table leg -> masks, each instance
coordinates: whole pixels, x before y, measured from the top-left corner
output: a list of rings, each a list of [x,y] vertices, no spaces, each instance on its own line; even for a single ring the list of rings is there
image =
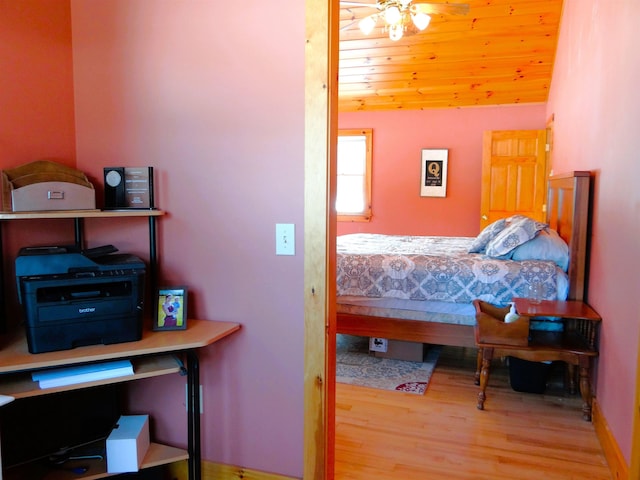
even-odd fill
[[[189,471],[188,480],[201,480],[201,449],[200,426],[200,403],[199,380],[199,360],[195,351],[191,350],[187,352],[187,382],[188,404],[188,448],[189,456],[188,463]]]
[[[479,410],[484,410],[484,402],[486,398],[486,394],[485,393],[488,382],[491,364],[494,348],[482,348],[482,367],[480,373],[480,392],[478,393],[477,406]]]
[[[579,362],[580,390],[583,401],[582,411],[583,413],[583,419],[586,421],[591,421],[592,399],[590,385],[590,361],[589,357],[580,357]]]
[[[479,386],[480,382],[480,376],[482,365],[482,360],[483,350],[482,348],[478,348],[476,363],[476,371],[474,377],[474,384]]]
[[[569,393],[573,395],[577,392],[576,383],[576,372],[575,365],[571,364],[572,363],[567,363],[567,371],[568,381]]]

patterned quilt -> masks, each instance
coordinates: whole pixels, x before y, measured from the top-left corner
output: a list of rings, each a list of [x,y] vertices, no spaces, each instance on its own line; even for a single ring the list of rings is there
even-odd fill
[[[470,303],[476,298],[498,305],[505,305],[515,297],[525,297],[528,285],[533,282],[542,283],[544,299],[566,299],[568,292],[568,279],[565,273],[552,262],[530,260],[524,261],[502,260],[489,257],[483,254],[466,253],[474,237],[460,237],[400,236],[373,234],[351,234],[337,237],[337,296],[348,295],[375,298],[389,297],[416,300],[433,300],[460,303]]]

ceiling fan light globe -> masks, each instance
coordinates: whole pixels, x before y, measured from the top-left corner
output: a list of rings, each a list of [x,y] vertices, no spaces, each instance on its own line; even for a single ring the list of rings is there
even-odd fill
[[[425,13],[419,12],[411,15],[413,23],[418,30],[422,31],[426,29],[430,23],[431,17]]]
[[[368,35],[372,32],[377,22],[376,21],[377,19],[372,16],[368,16],[359,21],[358,25],[363,34]]]
[[[402,14],[397,6],[393,5],[386,8],[384,14],[385,22],[390,25],[396,25],[400,23],[402,19]]]

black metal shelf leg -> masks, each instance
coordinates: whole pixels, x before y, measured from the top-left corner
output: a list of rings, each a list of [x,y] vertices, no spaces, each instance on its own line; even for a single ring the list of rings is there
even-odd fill
[[[6,304],[4,281],[5,270],[4,265],[4,251],[2,233],[2,222],[0,222],[0,333],[7,333],[7,320],[8,314]]]
[[[74,223],[75,245],[81,251],[84,247],[84,223],[83,218],[74,218]]]
[[[158,287],[157,276],[158,276],[157,257],[157,229],[156,218],[150,215],[149,220],[149,258],[150,276],[151,294],[153,295]]]
[[[189,472],[189,480],[201,480],[201,447],[200,424],[199,360],[194,349],[187,352],[187,366],[188,426],[188,446],[189,458],[188,462]]]

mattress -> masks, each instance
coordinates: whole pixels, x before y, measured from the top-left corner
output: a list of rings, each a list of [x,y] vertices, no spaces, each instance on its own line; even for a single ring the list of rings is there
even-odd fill
[[[457,304],[470,304],[475,298],[497,305],[506,305],[515,297],[526,297],[529,284],[536,282],[542,284],[544,300],[566,300],[568,293],[568,278],[565,272],[552,261],[527,260],[519,261],[498,259],[475,253],[467,253],[475,237],[445,237],[368,234],[351,234],[337,237],[337,303],[343,303],[340,297],[392,298],[416,302],[414,310],[421,311],[420,302],[447,302]]]
[[[338,313],[407,320],[425,321],[435,323],[441,323],[463,325],[475,325],[475,308],[472,304],[432,301],[419,301],[391,298],[371,298],[352,296],[340,296],[336,308]]]

